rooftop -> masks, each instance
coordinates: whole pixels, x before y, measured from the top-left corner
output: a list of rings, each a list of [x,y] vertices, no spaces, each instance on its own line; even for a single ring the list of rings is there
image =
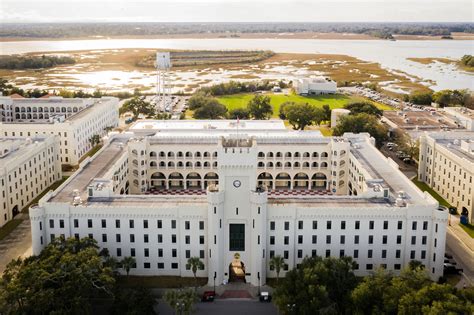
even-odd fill
[[[184,132],[189,131],[256,131],[281,130],[287,130],[282,120],[239,120],[241,121],[233,120],[153,120],[141,120],[133,124],[128,130],[135,131],[150,130],[162,132],[165,131],[180,131]]]
[[[33,150],[37,145],[37,144],[45,141],[51,136],[47,135],[37,135],[33,137],[0,137],[0,159],[2,166],[21,157],[27,156],[29,151]]]
[[[450,131],[452,132],[436,133],[430,133],[426,136],[430,137],[436,141],[436,143],[442,146],[460,158],[465,159],[470,162],[474,164],[474,155],[472,147],[474,147],[474,131]]]

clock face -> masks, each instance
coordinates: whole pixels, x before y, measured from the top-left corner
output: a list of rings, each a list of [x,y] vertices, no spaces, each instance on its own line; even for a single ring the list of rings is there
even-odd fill
[[[233,183],[234,187],[239,188],[241,186],[241,182],[239,180],[235,180]]]

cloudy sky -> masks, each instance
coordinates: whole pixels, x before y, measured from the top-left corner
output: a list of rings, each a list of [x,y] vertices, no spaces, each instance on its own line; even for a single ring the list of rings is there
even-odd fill
[[[468,0],[135,0],[0,0],[0,22],[103,22],[112,21],[143,22],[147,21],[162,22],[272,22],[280,21],[299,22],[370,21],[377,22],[429,22],[433,21],[442,22],[474,22],[474,0]]]

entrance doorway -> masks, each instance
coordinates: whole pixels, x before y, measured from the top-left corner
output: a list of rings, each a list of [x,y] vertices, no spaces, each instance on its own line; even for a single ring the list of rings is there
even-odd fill
[[[241,282],[245,283],[246,282],[245,277],[245,267],[244,263],[240,260],[240,254],[236,253],[232,262],[230,263],[229,268],[229,282]]]
[[[12,212],[12,216],[14,217],[19,214],[18,206],[17,205],[13,207]]]

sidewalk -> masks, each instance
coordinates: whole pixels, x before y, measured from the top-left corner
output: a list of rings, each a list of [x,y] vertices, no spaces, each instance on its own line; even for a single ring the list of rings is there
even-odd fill
[[[474,254],[474,238],[473,238],[469,235],[459,226],[460,222],[458,217],[451,214],[450,219],[450,225],[448,226],[448,230],[450,230],[466,247],[470,249],[471,254]]]
[[[451,217],[450,225],[447,229],[446,240],[447,247],[451,250],[451,254],[455,256],[456,260],[464,270],[461,280],[456,287],[461,288],[465,285],[470,286],[474,286],[474,239],[469,236],[459,225],[459,218],[452,216]]]

